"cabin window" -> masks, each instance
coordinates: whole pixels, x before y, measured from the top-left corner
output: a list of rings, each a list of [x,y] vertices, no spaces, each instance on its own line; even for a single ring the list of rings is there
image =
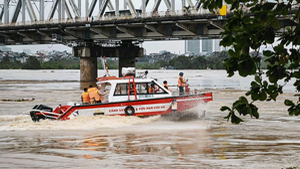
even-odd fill
[[[128,85],[127,83],[125,84],[117,84],[116,87],[114,94],[115,96],[122,95],[128,95]],[[136,89],[137,95],[140,94],[147,94],[147,83],[136,83]],[[131,95],[134,95],[134,92],[131,92]],[[133,85],[132,83],[131,85]]]
[[[154,94],[163,94],[167,94],[167,92],[162,88],[154,83],[154,91],[153,89]],[[148,94],[153,94],[153,93],[150,92],[152,91],[148,89],[151,87],[152,82],[147,84],[148,87],[147,92]]]
[[[144,82],[146,83],[135,83],[136,85],[136,89],[137,95],[152,94],[154,93],[149,93],[149,88],[151,84],[152,83],[148,83]],[[121,96],[128,95],[128,83],[124,84],[117,84],[116,87],[114,94],[114,96]],[[167,94],[167,92],[162,88],[157,85],[155,85],[156,89],[155,94]],[[130,95],[134,95],[134,94],[132,91]],[[131,85],[133,85],[132,83]]]
[[[147,84],[145,83],[140,83],[136,84],[137,95],[138,94],[147,94]]]
[[[115,95],[128,95],[128,84],[117,84],[116,87],[114,94]]]

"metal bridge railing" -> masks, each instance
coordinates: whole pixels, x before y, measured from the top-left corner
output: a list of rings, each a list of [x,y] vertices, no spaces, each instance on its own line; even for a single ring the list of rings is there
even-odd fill
[[[194,15],[209,14],[210,12],[206,10],[200,10],[202,11],[195,13],[197,14],[193,14],[190,12],[185,12],[182,10],[177,10],[175,11],[164,11],[154,12],[138,13],[138,15],[134,17],[130,15],[132,14],[126,15],[113,16],[105,15],[107,16],[102,16],[99,18],[93,16],[89,18],[85,17],[76,18],[70,19],[71,18],[59,19],[44,20],[30,21],[21,21],[13,23],[5,23],[7,24],[0,23],[0,27],[7,26],[22,26],[29,25],[50,24],[68,23],[85,22],[103,21],[108,20],[120,20],[138,18],[143,18],[162,17],[180,16],[189,15]]]

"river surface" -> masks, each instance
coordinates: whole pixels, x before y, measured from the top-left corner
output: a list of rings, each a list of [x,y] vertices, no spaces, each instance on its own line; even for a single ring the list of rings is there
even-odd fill
[[[114,116],[76,117],[68,121],[44,121],[37,123],[33,123],[27,112],[36,104],[43,104],[53,107],[70,102],[80,103],[81,88],[79,81],[80,70],[0,70],[0,168],[185,168],[235,168],[239,169],[266,168],[278,169],[285,168],[296,168],[300,166],[300,122],[299,117],[288,115],[287,108],[283,103],[285,99],[297,100],[296,94],[291,84],[287,84],[283,94],[279,96],[277,102],[263,102],[257,103],[260,114],[260,119],[252,119],[248,116],[242,117],[245,122],[238,125],[231,124],[222,118],[228,114],[220,111],[220,107],[225,105],[229,106],[249,89],[249,84],[253,78],[243,78],[236,76],[228,79],[225,70],[149,70],[148,77],[157,78],[160,83],[166,79],[173,92],[178,92],[176,87],[178,72],[184,72],[184,78],[189,80],[192,92],[195,88],[198,92],[213,92],[213,101],[200,105],[191,112],[184,114],[176,114],[167,117],[155,116],[147,118]],[[110,75],[117,75],[117,70],[111,70]],[[102,76],[105,71],[99,70],[97,75]],[[145,70],[137,70],[139,74]]]

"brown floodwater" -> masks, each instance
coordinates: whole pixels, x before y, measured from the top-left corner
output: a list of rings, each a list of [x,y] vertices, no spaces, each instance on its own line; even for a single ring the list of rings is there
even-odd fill
[[[0,168],[149,168],[262,168],[280,168],[299,167],[300,145],[300,122],[298,117],[288,115],[287,108],[283,103],[284,99],[296,100],[292,88],[288,85],[288,90],[278,98],[277,102],[262,102],[257,104],[260,114],[260,119],[252,119],[248,116],[242,117],[245,122],[238,125],[231,124],[222,118],[228,114],[220,111],[220,107],[224,105],[230,106],[240,96],[244,94],[248,87],[249,79],[239,78],[227,79],[225,71],[201,70],[184,70],[186,78],[188,78],[192,88],[202,91],[213,91],[213,101],[206,104],[201,104],[196,108],[183,114],[175,114],[168,116],[155,116],[147,118],[110,116],[101,116],[89,117],[79,116],[67,121],[43,121],[39,123],[33,123],[26,112],[36,104],[45,104],[52,107],[69,102],[80,102],[79,70],[50,70],[36,71],[0,70]],[[176,83],[178,70],[151,70],[148,76],[157,77],[159,81],[167,80],[171,85]],[[24,101],[20,101],[23,97]]]

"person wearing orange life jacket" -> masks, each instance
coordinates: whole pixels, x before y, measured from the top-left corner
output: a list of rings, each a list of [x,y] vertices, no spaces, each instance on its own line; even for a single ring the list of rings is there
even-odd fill
[[[148,89],[148,93],[156,93],[156,91],[154,83],[151,83],[151,85]]]
[[[165,87],[168,91],[172,92],[171,91],[169,88],[166,80],[164,80],[163,83],[163,87]]]
[[[100,103],[101,103],[101,98],[99,94],[98,95],[98,90],[97,88],[92,86],[93,85],[90,85],[88,91],[88,92],[90,99],[91,104]]]
[[[90,102],[90,98],[87,91],[89,89],[85,88],[84,87],[84,91],[81,95],[81,98],[82,104],[89,104]]]
[[[180,95],[184,95],[184,88],[186,83],[183,77],[183,72],[180,72],[179,75],[178,80],[179,94]]]

